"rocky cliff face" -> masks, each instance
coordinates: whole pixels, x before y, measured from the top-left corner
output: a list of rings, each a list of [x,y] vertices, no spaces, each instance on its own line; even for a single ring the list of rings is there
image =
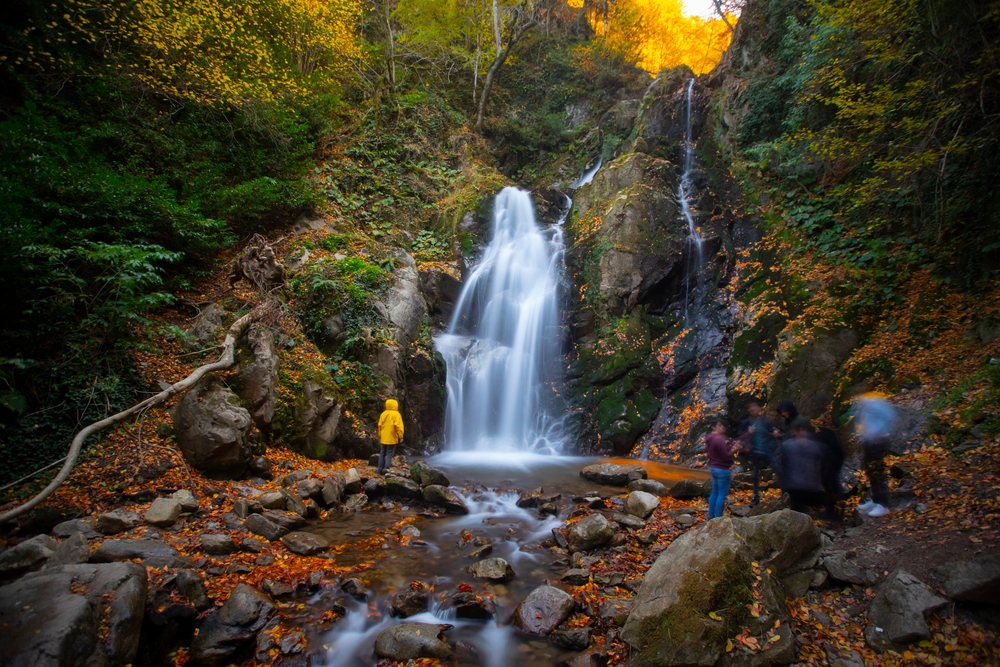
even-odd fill
[[[695,154],[688,202],[701,239],[700,249],[692,237],[678,199],[678,187],[684,167],[690,71],[677,69],[661,73],[642,96],[623,150],[606,164],[590,183],[577,190],[568,229],[571,245],[566,258],[574,288],[570,298],[572,350],[569,362],[568,395],[577,412],[575,419],[582,450],[689,455],[707,417],[727,413],[726,376],[739,309],[733,301],[738,282],[738,259],[757,238],[755,217],[745,215],[739,190],[719,168],[705,129],[710,93],[699,81],[691,89],[691,140]]]

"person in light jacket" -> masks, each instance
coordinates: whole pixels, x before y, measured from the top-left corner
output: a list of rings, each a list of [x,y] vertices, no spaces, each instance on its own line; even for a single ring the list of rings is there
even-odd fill
[[[387,399],[385,403],[385,410],[379,418],[378,429],[381,445],[377,469],[379,474],[383,475],[391,466],[395,446],[404,438],[404,425],[398,407],[398,402],[394,399]]]

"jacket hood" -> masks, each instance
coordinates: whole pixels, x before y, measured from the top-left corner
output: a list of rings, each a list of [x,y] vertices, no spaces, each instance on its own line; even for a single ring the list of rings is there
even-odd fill
[[[782,400],[777,406],[777,411],[782,412],[790,412],[790,420],[793,420],[799,416],[799,414],[793,403],[789,400]]]
[[[386,399],[385,406],[386,410],[398,411],[398,401],[394,399]]]

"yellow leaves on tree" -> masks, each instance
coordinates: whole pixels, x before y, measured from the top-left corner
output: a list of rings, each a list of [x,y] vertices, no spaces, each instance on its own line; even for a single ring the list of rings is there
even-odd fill
[[[587,3],[588,20],[597,35],[604,37],[608,46],[623,53],[643,69],[655,75],[659,70],[687,64],[697,75],[712,70],[728,47],[732,35],[722,19],[709,20],[684,14],[682,0],[620,0],[615,3],[605,2]],[[730,23],[736,24],[736,17],[729,16]]]
[[[68,11],[63,16],[70,28],[53,29],[47,41],[81,41],[93,44],[119,73],[168,96],[210,104],[239,105],[253,100],[267,102],[290,95],[298,96],[327,87],[359,51],[356,29],[361,10],[360,0],[139,0],[135,2],[102,2],[98,0],[66,0]]]

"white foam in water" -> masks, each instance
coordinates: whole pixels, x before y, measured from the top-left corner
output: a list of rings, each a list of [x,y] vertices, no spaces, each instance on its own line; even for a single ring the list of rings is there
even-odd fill
[[[435,346],[445,359],[447,370],[446,448],[450,450],[560,452],[563,438],[559,419],[550,414],[542,400],[543,387],[561,377],[558,290],[563,264],[563,220],[543,231],[536,222],[532,200],[527,191],[507,186],[497,196],[494,207],[491,242],[467,280],[455,308],[448,332],[435,338]]]
[[[603,155],[598,157],[597,161],[581,175],[580,179],[574,184],[573,189],[577,189],[591,182],[596,174],[600,169],[603,163]]]

